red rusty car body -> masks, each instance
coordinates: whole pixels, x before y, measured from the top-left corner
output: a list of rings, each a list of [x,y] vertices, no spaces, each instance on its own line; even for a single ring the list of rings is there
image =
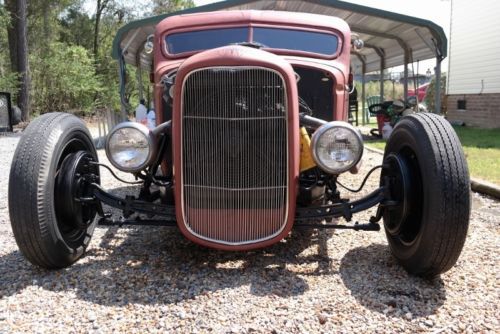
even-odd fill
[[[155,35],[154,68],[156,106],[163,105],[163,85],[162,80],[169,72],[176,71],[176,82],[182,83],[191,72],[204,68],[217,67],[233,67],[248,66],[275,70],[285,80],[288,108],[288,166],[287,199],[281,208],[274,210],[267,210],[244,209],[240,206],[227,210],[189,210],[184,203],[176,206],[177,221],[182,232],[193,241],[208,246],[224,249],[241,250],[267,246],[280,240],[289,233],[293,225],[299,177],[299,160],[300,156],[298,95],[301,95],[295,84],[296,79],[295,70],[300,69],[315,71],[328,80],[328,88],[331,92],[331,102],[326,110],[321,110],[328,120],[346,120],[348,94],[345,88],[349,72],[350,44],[350,30],[346,23],[340,19],[311,14],[257,11],[223,11],[219,12],[175,16],[164,20],[157,26]],[[282,49],[271,46],[264,46],[258,49],[237,45],[205,50],[201,49],[175,54],[170,53],[166,42],[170,35],[184,34],[183,38],[189,38],[189,32],[208,31],[218,29],[236,29],[247,28],[248,34],[243,42],[261,42],[253,39],[255,29],[264,28],[309,32],[334,36],[337,41],[337,50],[332,54],[327,55],[299,50]],[[182,162],[180,149],[183,145],[181,140],[182,108],[182,85],[176,84],[172,115],[174,152],[173,166],[181,166]],[[175,188],[175,199],[184,199],[183,169],[174,170]],[[157,119],[163,122],[168,120],[163,108],[157,108]],[[280,216],[284,222],[271,224],[268,220],[276,220],[275,216]],[[187,222],[187,213],[197,222],[191,224]]]

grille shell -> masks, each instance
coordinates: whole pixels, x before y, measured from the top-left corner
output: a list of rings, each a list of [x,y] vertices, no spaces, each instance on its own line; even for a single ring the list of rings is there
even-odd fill
[[[289,208],[289,172],[288,111],[287,86],[281,74],[273,69],[256,66],[220,66],[202,68],[191,71],[184,78],[182,85],[180,118],[182,123],[180,134],[181,144],[181,205],[183,222],[190,234],[207,241],[227,245],[242,245],[264,241],[279,235],[286,226]]]

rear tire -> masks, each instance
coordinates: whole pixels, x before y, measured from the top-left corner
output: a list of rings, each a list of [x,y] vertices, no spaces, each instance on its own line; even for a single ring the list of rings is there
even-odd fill
[[[468,229],[470,213],[470,184],[468,168],[460,142],[453,129],[445,119],[438,115],[427,113],[419,113],[404,117],[396,126],[387,143],[384,156],[384,166],[381,183],[386,176],[391,179],[391,195],[400,203],[399,207],[384,209],[384,225],[391,252],[407,271],[416,275],[428,277],[436,276],[448,270],[456,263],[464,244]]]
[[[77,181],[75,176],[85,168],[98,175],[98,168],[94,165],[85,167],[82,158],[97,161],[97,155],[90,135],[84,123],[76,117],[66,113],[49,113],[37,118],[29,124],[19,142],[13,158],[9,181],[9,209],[11,224],[16,241],[23,255],[32,263],[38,266],[50,269],[66,267],[78,260],[83,254],[89,243],[95,227],[96,206],[87,206],[75,201],[74,197],[81,195],[82,187]],[[80,160],[79,164],[73,163]]]

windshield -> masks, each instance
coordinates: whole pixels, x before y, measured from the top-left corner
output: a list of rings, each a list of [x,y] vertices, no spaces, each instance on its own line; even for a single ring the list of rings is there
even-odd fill
[[[278,28],[253,27],[253,42],[260,45],[265,48],[289,50],[314,53],[329,56],[334,55],[338,49],[338,37],[333,34],[321,32]],[[188,52],[200,51],[219,47],[235,43],[248,42],[250,30],[250,27],[240,27],[236,28],[222,28],[174,33],[166,36],[166,44],[168,53],[173,55]]]
[[[253,40],[271,48],[302,51],[326,55],[331,55],[336,54],[338,42],[337,36],[331,34],[325,33],[297,30],[255,27],[253,30]]]
[[[178,54],[186,52],[196,51],[210,49],[248,40],[249,32],[249,27],[243,27],[241,28],[234,28],[214,29],[195,31],[184,32],[171,34],[166,37],[167,49],[170,54]]]

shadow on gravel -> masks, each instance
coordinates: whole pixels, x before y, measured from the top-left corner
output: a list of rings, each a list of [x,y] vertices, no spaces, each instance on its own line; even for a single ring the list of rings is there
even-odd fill
[[[397,262],[391,255],[387,246],[379,244],[374,244],[366,247],[359,247],[351,250],[341,259],[340,274],[345,285],[360,304],[374,311],[402,317],[409,312],[414,317],[424,317],[435,313],[443,304],[446,299],[446,293],[442,279],[427,280],[409,275]]]
[[[250,293],[258,296],[273,295],[282,297],[300,295],[309,289],[307,282],[299,275],[330,275],[330,261],[327,255],[326,242],[330,236],[329,232],[315,232],[311,231],[295,232],[286,240],[263,250],[248,252],[223,252],[200,247],[187,240],[174,228],[145,227],[120,229],[107,227],[99,246],[90,248],[84,257],[72,266],[63,270],[49,271],[37,268],[28,263],[17,250],[0,258],[0,271],[2,275],[0,282],[0,297],[17,294],[28,286],[37,286],[50,291],[70,291],[76,294],[77,298],[101,305],[123,306],[130,303],[149,304],[168,304],[194,298],[202,298],[211,292],[227,289],[249,286]],[[308,255],[300,254],[303,250],[317,244],[318,251],[307,252]],[[294,264],[312,264],[308,270],[293,267]]]

